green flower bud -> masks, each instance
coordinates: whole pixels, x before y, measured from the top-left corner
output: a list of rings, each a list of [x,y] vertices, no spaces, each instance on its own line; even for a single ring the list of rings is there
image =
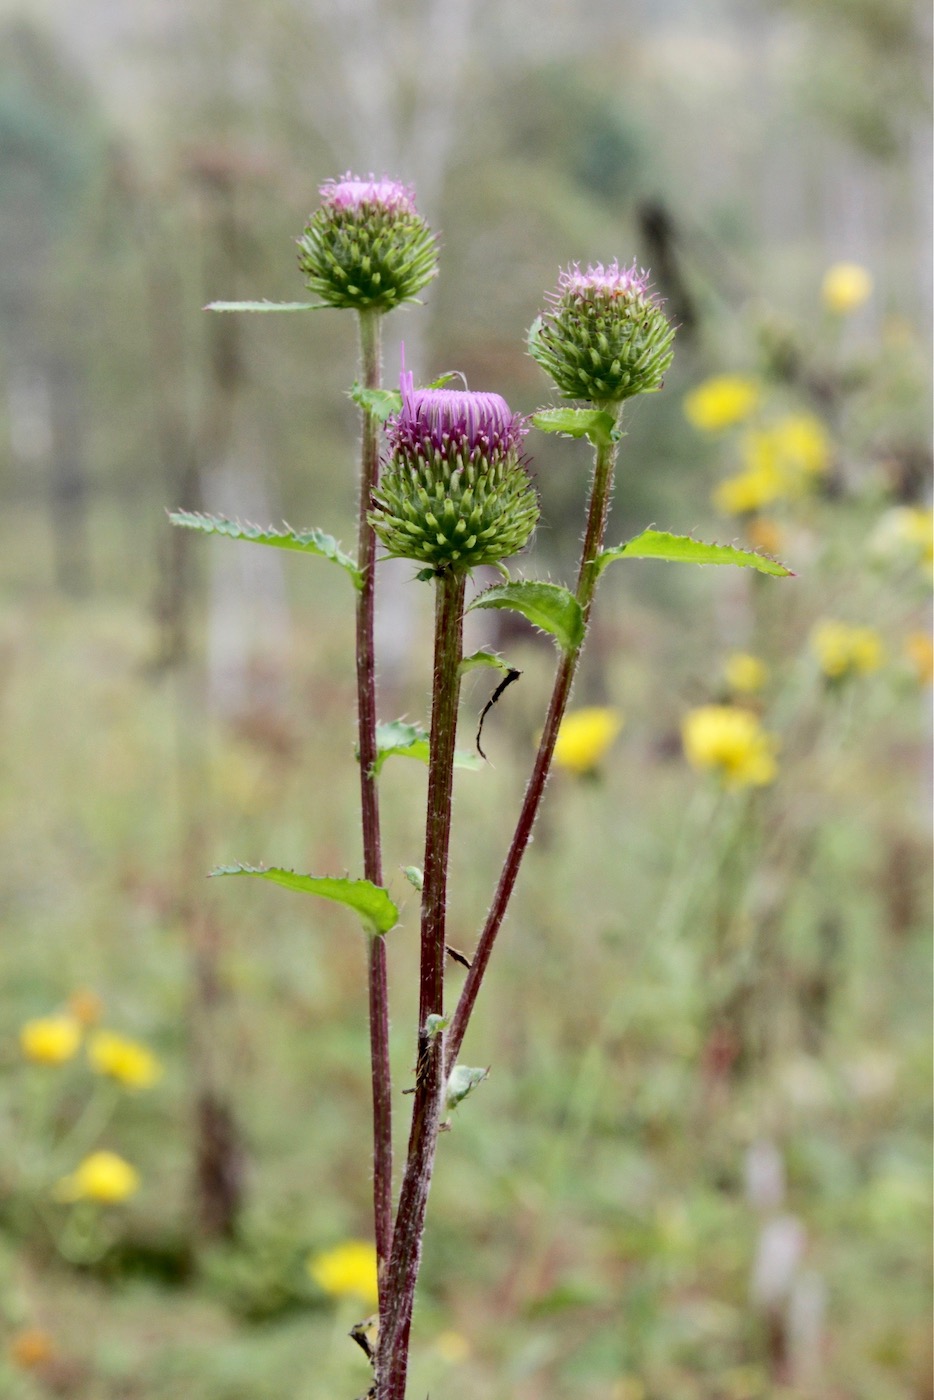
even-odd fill
[[[520,456],[521,441],[526,431],[523,420],[496,394],[440,389],[413,390],[412,374],[402,374],[402,412],[389,425],[391,458],[382,474],[369,521],[389,555],[421,562],[437,570],[467,571],[481,564],[496,564],[526,546],[539,516],[537,497]]]
[[[560,273],[557,292],[548,295],[552,306],[537,319],[529,333],[529,351],[566,397],[601,404],[617,403],[636,394],[658,390],[673,357],[674,328],[668,322],[657,299],[648,290],[647,274],[620,268],[615,261],[605,269],[601,263],[582,272],[577,264]]]
[[[299,263],[309,289],[332,307],[384,312],[413,299],[437,273],[436,239],[416,208],[412,188],[391,180],[361,180],[349,174],[339,181],[329,181],[320,187],[323,204],[311,217],[299,243]]]

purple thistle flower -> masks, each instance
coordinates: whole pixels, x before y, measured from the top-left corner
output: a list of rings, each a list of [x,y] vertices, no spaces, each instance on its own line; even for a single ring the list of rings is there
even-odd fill
[[[432,572],[465,572],[481,564],[497,563],[524,548],[538,519],[538,502],[519,450],[527,429],[523,416],[513,413],[500,394],[446,389],[415,389],[411,372],[400,375],[402,410],[388,424],[390,457],[374,496],[369,521],[390,555],[428,564]]]
[[[411,215],[417,215],[414,187],[385,177],[379,180],[371,173],[367,179],[362,179],[348,172],[338,180],[328,179],[319,188],[319,193],[325,205],[334,209],[358,211],[367,206],[373,206],[383,211],[392,213],[402,211]]]
[[[587,266],[586,272],[582,272],[577,262],[559,272],[558,291],[548,294],[550,300],[557,303],[567,296],[583,299],[597,295],[620,297],[635,294],[644,297],[649,291],[648,273],[644,270],[638,270],[635,260],[630,268],[621,268],[616,259],[605,267],[602,263]]]
[[[496,393],[442,388],[415,389],[412,372],[404,372],[399,376],[403,410],[388,424],[392,452],[400,449],[417,450],[421,445],[427,451],[467,450],[468,454],[478,450],[487,456],[517,450],[528,429],[522,416],[513,413],[504,399]]]

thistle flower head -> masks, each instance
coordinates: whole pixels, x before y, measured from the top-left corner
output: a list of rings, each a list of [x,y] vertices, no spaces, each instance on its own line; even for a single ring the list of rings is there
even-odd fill
[[[535,322],[529,334],[529,351],[566,397],[597,403],[617,403],[636,394],[658,390],[673,357],[672,344],[674,333],[650,287],[647,273],[634,264],[627,268],[616,262],[588,266],[584,271],[577,263],[560,272],[556,290],[547,296],[548,308]]]
[[[388,424],[390,459],[375,494],[370,523],[390,555],[420,561],[438,570],[466,571],[482,563],[497,563],[526,545],[538,518],[537,500],[519,451],[527,428],[499,394],[445,389],[415,389],[412,374],[402,373],[402,411]]]
[[[320,188],[322,204],[310,219],[299,244],[299,263],[309,289],[320,297],[326,306],[383,312],[412,299],[437,273],[436,238],[417,210],[413,187],[387,178],[361,178],[349,173],[338,180],[327,180]]]

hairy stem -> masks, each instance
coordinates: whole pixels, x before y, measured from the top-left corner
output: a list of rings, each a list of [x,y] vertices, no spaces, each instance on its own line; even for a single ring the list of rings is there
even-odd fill
[[[547,781],[558,733],[571,691],[583,645],[583,638],[578,647],[563,654],[558,667],[544,727],[517,824],[489,912],[469,969],[446,1040],[447,1066],[454,1067],[470,1020],[496,938],[503,921],[530,838]],[[583,613],[585,638],[598,574],[597,558],[603,543],[611,498],[618,443],[614,439],[598,446],[596,450],[585,535],[579,567],[576,596]]]
[[[375,574],[376,538],[366,519],[379,473],[379,421],[369,409],[363,409],[357,560],[362,580],[357,600],[356,623],[356,660],[358,735],[364,874],[373,884],[382,885],[382,865],[376,758],[376,695],[374,633]],[[373,1173],[375,1241],[381,1289],[392,1241],[392,1118],[387,965],[385,938],[375,934],[368,939],[368,989],[373,1115]],[[381,375],[380,314],[371,311],[359,313],[360,355],[363,387],[379,388]]]
[[[377,1369],[377,1400],[405,1400],[409,1329],[420,1262],[424,1224],[438,1136],[445,1079],[444,1035],[440,1027],[430,1028],[429,1017],[443,1015],[447,875],[450,843],[455,733],[460,685],[465,575],[448,572],[437,577],[433,687],[421,927],[420,998],[414,1103],[407,1159],[396,1217],[381,1320]]]

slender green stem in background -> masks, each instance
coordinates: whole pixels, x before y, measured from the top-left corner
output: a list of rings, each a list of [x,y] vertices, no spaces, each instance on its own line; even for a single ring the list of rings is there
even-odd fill
[[[564,653],[559,664],[543,732],[517,824],[492,903],[466,978],[447,1038],[447,1054],[449,1068],[456,1062],[497,935],[503,921],[532,831],[547,780],[560,725],[567,706],[588,626],[593,597],[599,573],[597,559],[603,543],[611,498],[618,443],[615,439],[600,444],[596,450],[586,529],[579,569],[576,593],[584,618],[584,637],[577,647]]]
[[[356,664],[359,756],[364,876],[375,885],[382,886],[382,863],[376,763],[376,699],[374,625],[376,538],[366,519],[378,480],[380,423],[372,411],[363,408],[357,561],[361,576],[356,615]],[[376,1252],[381,1288],[392,1240],[392,1119],[387,962],[384,936],[375,934],[368,939],[368,987],[374,1139],[374,1220]],[[381,370],[380,315],[371,311],[359,313],[361,379],[365,388],[380,388]]]
[[[443,1015],[447,878],[450,841],[456,723],[460,689],[465,575],[448,571],[437,578],[431,731],[421,923],[420,999],[414,1104],[407,1159],[400,1194],[381,1316],[377,1373],[377,1400],[405,1400],[409,1328],[420,1261],[426,1211],[441,1115],[445,1062],[443,1030],[429,1025],[429,1017]]]

